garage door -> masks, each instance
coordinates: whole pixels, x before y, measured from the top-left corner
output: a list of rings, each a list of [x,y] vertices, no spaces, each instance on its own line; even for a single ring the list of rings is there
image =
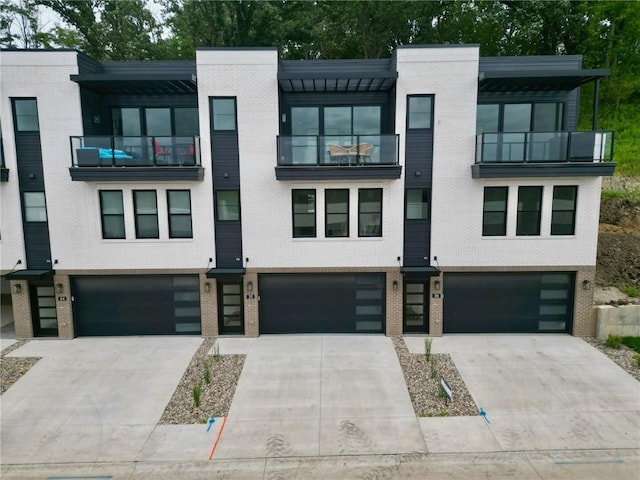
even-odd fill
[[[527,273],[444,273],[444,320],[443,329],[445,333],[509,333],[570,332],[573,307],[574,274],[569,272],[531,272]]]
[[[260,333],[366,333],[371,332],[380,333],[384,331],[385,306],[385,274],[260,274],[259,279],[260,307]]]
[[[200,334],[201,330],[200,314],[199,276],[189,275],[171,276],[155,275],[153,276],[106,276],[72,277],[73,309],[76,336],[180,334]]]

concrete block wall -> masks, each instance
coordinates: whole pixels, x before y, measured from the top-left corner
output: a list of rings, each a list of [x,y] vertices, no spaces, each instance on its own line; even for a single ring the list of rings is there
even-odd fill
[[[605,340],[609,335],[628,336],[640,336],[640,305],[625,305],[616,307],[607,305],[605,306],[599,306],[593,309],[596,313],[597,322],[596,333],[596,339]]]

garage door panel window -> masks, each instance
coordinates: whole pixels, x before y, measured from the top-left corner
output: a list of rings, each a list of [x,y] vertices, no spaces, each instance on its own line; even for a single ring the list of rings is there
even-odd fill
[[[104,239],[123,239],[126,237],[124,216],[123,195],[121,190],[115,190],[113,191],[100,191],[100,201],[102,225],[102,235]]]
[[[156,190],[133,190],[134,200],[135,220],[136,234],[136,238],[159,238],[158,218]]]
[[[552,218],[551,225],[551,235],[574,235],[575,231],[575,220],[577,193],[577,186],[555,186],[553,192]]]
[[[540,235],[540,223],[541,213],[542,195],[543,187],[539,186],[525,187],[519,187],[518,198],[517,223],[516,230],[516,235],[526,236]]]
[[[316,237],[316,191],[313,189],[297,189],[292,191],[293,236],[295,238],[312,238]]]
[[[483,227],[482,236],[506,236],[507,209],[508,187],[485,187],[484,192],[483,215]]]
[[[359,189],[359,210],[358,215],[359,219],[358,226],[360,237],[382,237],[382,189]]]
[[[325,213],[326,217],[325,224],[325,237],[349,237],[349,189],[327,189],[325,192]]]

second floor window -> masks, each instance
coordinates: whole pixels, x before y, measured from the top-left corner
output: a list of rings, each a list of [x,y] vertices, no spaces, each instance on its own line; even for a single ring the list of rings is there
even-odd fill
[[[100,198],[101,217],[102,229],[102,235],[104,239],[123,239],[126,237],[125,232],[125,226],[123,202],[123,195],[121,190],[104,190],[99,192]]]
[[[325,192],[325,214],[326,218],[325,233],[326,237],[349,237],[349,189],[327,189]]]
[[[190,190],[167,190],[167,196],[169,223],[169,238],[193,238],[192,227],[192,221],[190,199]]]
[[[429,189],[408,189],[406,192],[406,220],[427,220],[429,217]]]
[[[541,213],[542,195],[543,187],[539,186],[520,186],[518,193],[517,224],[516,225],[516,235],[522,236],[531,235],[531,236],[540,235],[540,227]]]
[[[292,191],[293,229],[293,238],[311,238],[316,237],[316,191],[313,189],[296,189]]]
[[[135,218],[136,238],[159,238],[158,217],[156,191],[150,190],[133,190]]]
[[[575,222],[577,191],[577,186],[555,186],[553,192],[552,216],[551,225],[551,235],[575,235]]]
[[[482,236],[502,236],[506,235],[507,205],[508,191],[508,187],[485,187],[484,191],[483,214],[483,219]]]
[[[358,208],[358,229],[360,237],[382,237],[382,189],[359,189]]]
[[[24,217],[26,222],[47,222],[47,215],[45,197],[45,192],[24,192],[23,196],[24,202]]]
[[[216,192],[216,212],[218,221],[240,221],[240,199],[238,190],[221,190]]]

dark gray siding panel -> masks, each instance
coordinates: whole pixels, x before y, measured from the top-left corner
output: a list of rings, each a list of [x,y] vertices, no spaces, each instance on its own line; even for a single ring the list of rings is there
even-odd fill
[[[239,173],[239,151],[237,135],[235,131],[212,132],[212,165],[213,181],[215,189],[239,189],[240,184]]]
[[[406,188],[429,188],[431,185],[431,181],[433,157],[433,132],[415,131],[408,131],[406,137],[405,162],[405,184]],[[415,174],[420,171],[419,175]]]
[[[547,164],[531,164],[533,163],[508,165],[500,164],[476,164],[471,166],[472,172],[472,178],[503,178],[572,177],[612,176],[615,169],[615,163],[610,162],[602,163],[577,163]]]
[[[28,223],[24,222],[23,226],[27,264],[27,268],[32,269],[48,269],[52,268],[51,260],[50,245],[48,222],[38,222]]]
[[[224,222],[216,221],[215,226],[216,268],[243,268],[242,247],[242,231],[240,222]]]
[[[70,167],[69,170],[72,181],[166,181],[202,181],[204,177],[204,171],[203,167],[194,166],[190,167],[86,167]]]
[[[409,221],[405,220],[404,227],[404,254],[403,265],[408,266],[430,266],[430,220],[413,220]]]
[[[117,74],[121,75],[128,74],[137,74],[141,73],[148,74],[162,74],[169,75],[185,73],[196,74],[196,62],[192,60],[186,61],[109,61],[101,63],[101,73],[108,74]]]
[[[402,167],[398,165],[382,166],[383,165],[373,166],[346,167],[335,167],[323,166],[313,167],[293,166],[275,167],[276,180],[356,180],[379,179],[399,179],[401,175]]]
[[[155,94],[151,95],[135,94],[109,94],[104,97],[104,102],[109,108],[117,106],[157,107],[197,107],[197,94]]]
[[[30,132],[26,133],[16,133],[16,147],[19,183],[21,191],[44,191],[44,184],[40,140],[40,136],[38,132]]]
[[[569,70],[581,68],[583,58],[579,55],[564,55],[560,56],[550,55],[548,56],[537,56],[481,57],[479,60],[479,71],[512,71],[538,69],[541,70]]]

